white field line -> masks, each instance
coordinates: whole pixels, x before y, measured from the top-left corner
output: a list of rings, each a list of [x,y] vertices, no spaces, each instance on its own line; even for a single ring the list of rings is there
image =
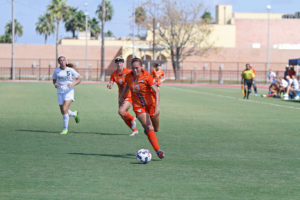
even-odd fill
[[[255,104],[268,105],[270,106],[282,108],[296,110],[300,110],[300,107],[296,107],[292,106],[278,104],[266,102],[258,101],[249,99],[247,100],[240,98],[229,96],[212,93],[199,91],[190,90],[187,88],[169,87],[167,88],[170,88],[186,92],[197,94],[208,95],[208,96],[219,97],[227,99],[236,100],[236,101],[253,103]]]

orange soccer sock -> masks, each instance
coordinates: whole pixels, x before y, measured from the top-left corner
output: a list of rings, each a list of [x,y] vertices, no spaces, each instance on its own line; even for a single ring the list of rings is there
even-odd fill
[[[156,152],[159,150],[160,150],[160,148],[158,144],[157,138],[155,133],[154,130],[147,130],[147,136],[149,141]]]
[[[131,115],[130,114],[129,112],[126,112],[123,118],[124,121],[131,130],[132,123],[131,125],[131,123],[134,119],[135,118]]]

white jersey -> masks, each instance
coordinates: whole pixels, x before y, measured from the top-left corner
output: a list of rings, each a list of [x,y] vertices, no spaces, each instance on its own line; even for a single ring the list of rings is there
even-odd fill
[[[289,84],[285,79],[282,79],[281,82],[281,84],[280,84],[283,88],[287,88]]]
[[[299,90],[299,84],[297,79],[293,79],[293,89],[295,90]]]
[[[61,87],[57,88],[57,93],[62,93],[69,92],[67,91],[74,89],[72,88],[68,88],[68,84],[70,84],[74,81],[73,78],[75,78],[75,79],[79,77],[79,73],[77,72],[72,68],[67,67],[63,70],[60,67],[56,68],[52,76],[52,79],[55,80],[58,85]]]

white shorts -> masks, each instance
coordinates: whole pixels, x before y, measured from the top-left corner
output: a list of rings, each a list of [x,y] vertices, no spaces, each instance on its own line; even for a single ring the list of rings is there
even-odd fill
[[[69,100],[75,101],[74,96],[74,89],[70,90],[68,92],[62,93],[57,93],[57,96],[59,105],[63,105],[64,103],[64,101]]]

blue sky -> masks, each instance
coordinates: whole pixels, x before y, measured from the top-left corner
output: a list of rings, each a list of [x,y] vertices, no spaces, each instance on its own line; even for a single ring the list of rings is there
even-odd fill
[[[16,42],[20,44],[44,44],[44,37],[36,33],[35,26],[39,16],[45,12],[47,7],[51,2],[51,0],[15,0],[15,18],[22,24],[24,33],[22,37],[18,38]],[[202,2],[204,5],[214,16],[215,12],[215,5],[220,4],[229,4],[233,5],[233,12],[266,12],[266,5],[270,4],[272,7],[272,12],[277,13],[288,13],[293,14],[298,11],[300,11],[300,0],[184,0],[188,3],[193,2]],[[106,31],[111,30],[116,37],[126,36],[131,33],[131,24],[132,18],[130,18],[133,8],[133,4],[138,5],[143,1],[141,0],[111,0],[114,10],[114,15],[112,21],[106,23]],[[0,34],[4,34],[4,28],[6,23],[11,20],[11,0],[0,0]],[[84,3],[88,2],[88,11],[91,17],[96,17],[95,12],[101,0],[67,0],[67,4],[80,9],[83,10],[85,9]],[[61,28],[60,37],[70,37],[72,33],[65,33],[63,25]],[[55,44],[55,37],[53,34],[48,40],[48,44]],[[159,2],[159,0],[154,1]]]

